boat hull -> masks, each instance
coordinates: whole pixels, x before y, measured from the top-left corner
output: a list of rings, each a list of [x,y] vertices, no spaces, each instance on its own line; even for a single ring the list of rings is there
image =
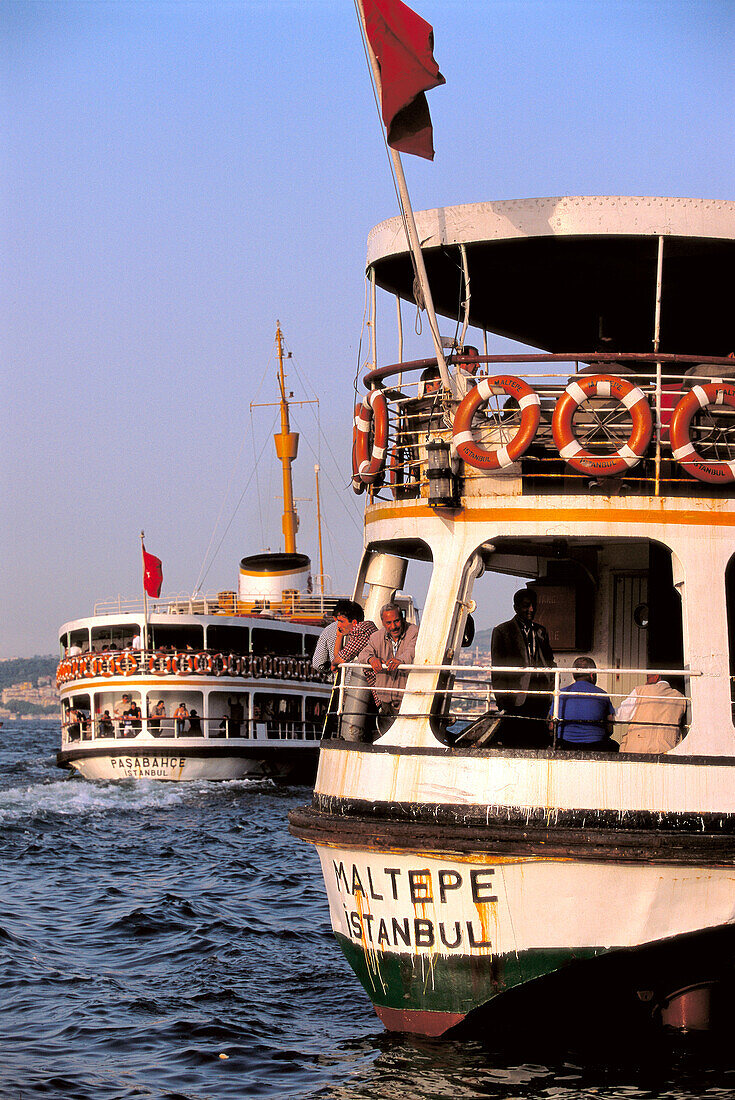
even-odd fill
[[[316,774],[319,748],[317,743],[259,745],[249,740],[228,739],[221,742],[176,738],[159,738],[154,741],[101,744],[97,742],[93,747],[77,746],[59,751],[57,755],[58,766],[75,768],[86,780],[150,779],[175,782],[197,780],[223,781],[241,779],[268,779],[281,783],[312,785]]]
[[[553,1004],[562,999],[627,1004],[626,1012],[660,1012],[677,988],[722,980],[735,966],[735,868],[726,853],[731,841],[711,832],[682,859],[678,832],[655,829],[571,829],[548,850],[549,824],[509,830],[506,823],[450,828],[379,813],[355,818],[306,808],[291,813],[292,831],[315,844],[320,857],[334,931],[340,946],[387,1029],[436,1036],[471,1019],[476,1027],[510,997],[546,1003],[550,981]],[[725,944],[713,963],[711,937],[725,935]],[[611,959],[600,990],[595,971],[606,957]]]

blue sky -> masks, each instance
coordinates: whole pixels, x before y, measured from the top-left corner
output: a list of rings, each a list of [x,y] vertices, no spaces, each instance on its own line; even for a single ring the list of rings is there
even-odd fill
[[[274,399],[274,325],[279,318],[290,350],[289,381],[297,397],[319,396],[322,408],[294,410],[302,444],[296,487],[302,518],[298,547],[315,556],[313,464],[321,460],[326,570],[337,588],[351,587],[360,547],[360,503],[348,488],[352,392],[363,312],[365,240],[371,226],[396,213],[396,202],[351,0],[240,0],[236,2],[4,1],[2,20],[2,249],[2,484],[0,499],[0,656],[53,652],[59,623],[89,613],[96,599],[140,591],[139,530],[145,528],[148,548],[163,559],[166,591],[192,590],[220,516],[214,547],[231,521],[203,588],[234,588],[240,556],[280,544],[279,487],[274,463],[265,463],[231,518],[272,425],[268,409],[251,416],[249,402]],[[437,154],[434,163],[404,159],[415,209],[483,200],[570,194],[644,194],[734,199],[735,5],[729,0],[481,0],[424,0],[414,6],[435,27],[436,57],[448,83],[429,94]],[[407,355],[432,354],[426,335],[409,342]]]

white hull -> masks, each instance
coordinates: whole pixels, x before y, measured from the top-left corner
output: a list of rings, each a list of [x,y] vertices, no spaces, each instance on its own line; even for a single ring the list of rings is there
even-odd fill
[[[149,779],[174,782],[198,780],[223,781],[247,778],[299,783],[313,783],[318,757],[318,742],[290,743],[286,746],[258,745],[257,740],[246,739],[158,738],[141,737],[124,742],[98,740],[93,745],[68,748],[59,754],[59,764],[76,769],[87,780]]]
[[[335,932],[363,948],[378,985],[382,963],[390,954],[410,952],[423,960],[429,974],[437,955],[507,956],[530,951],[593,949],[600,951],[639,946],[735,921],[735,867],[704,868],[499,856],[491,852],[462,860],[421,851],[402,854],[318,847]]]

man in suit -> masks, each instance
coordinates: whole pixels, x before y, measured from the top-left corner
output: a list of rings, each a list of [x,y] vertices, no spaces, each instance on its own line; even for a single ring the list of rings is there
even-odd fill
[[[550,737],[546,721],[550,704],[550,692],[553,688],[553,676],[546,672],[492,672],[492,684],[497,704],[502,713],[502,718],[492,742],[496,745],[515,748],[541,748],[550,745]],[[491,662],[493,667],[515,666],[519,668],[551,668],[556,665],[546,629],[534,620],[536,605],[536,593],[531,589],[525,589],[516,593],[513,598],[514,618],[493,628],[491,642]]]

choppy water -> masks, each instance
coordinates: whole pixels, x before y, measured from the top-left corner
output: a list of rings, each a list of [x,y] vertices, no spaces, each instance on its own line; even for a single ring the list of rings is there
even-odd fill
[[[548,1050],[524,1036],[513,1052],[445,1042],[414,1042],[386,1035],[332,939],[317,860],[312,848],[288,836],[287,809],[308,800],[307,789],[280,790],[261,782],[161,785],[151,782],[89,783],[54,767],[58,725],[5,722],[0,741],[0,1098],[16,1100],[39,1096],[87,1100],[160,1097],[204,1100],[250,1097],[343,1099],[469,1097],[631,1100],[701,1096],[735,1098],[735,1059],[728,1054],[665,1047],[641,1064],[618,1053],[594,1064],[567,1050]]]

